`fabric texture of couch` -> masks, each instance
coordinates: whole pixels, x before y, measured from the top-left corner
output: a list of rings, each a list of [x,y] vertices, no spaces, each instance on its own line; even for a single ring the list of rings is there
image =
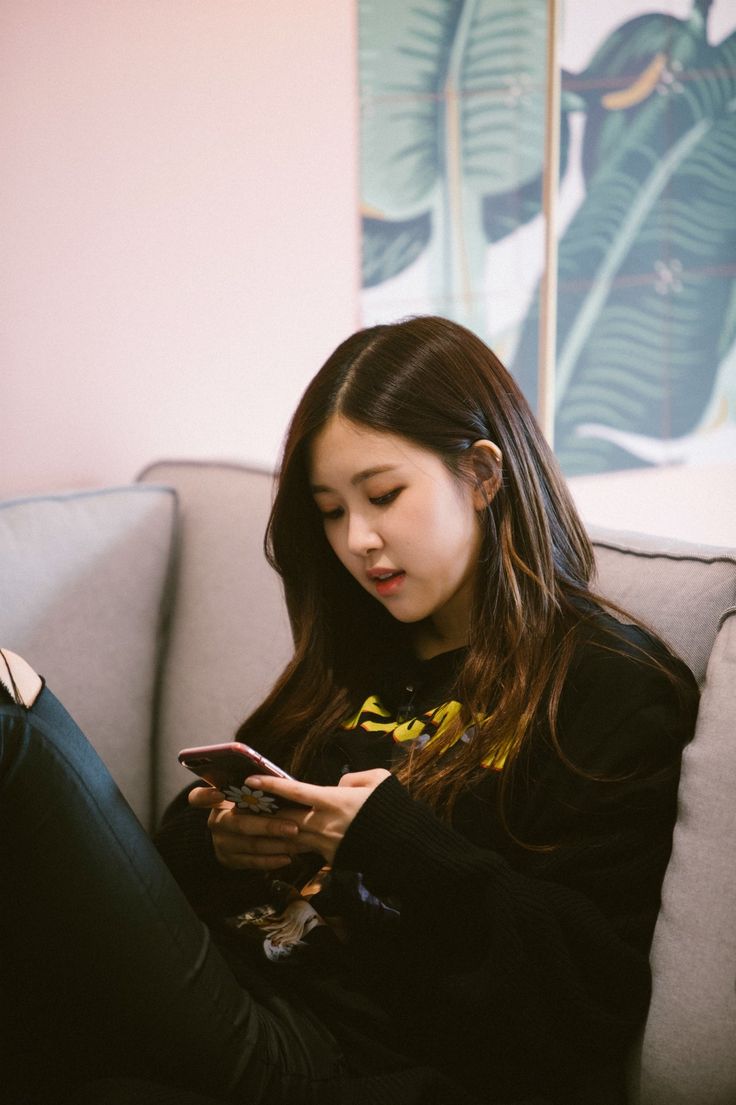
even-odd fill
[[[0,643],[23,655],[44,675],[90,737],[143,822],[149,826],[189,776],[176,762],[176,751],[185,745],[229,739],[238,723],[265,693],[290,655],[290,637],[278,581],[263,559],[262,540],[272,492],[271,475],[239,465],[180,461],[153,464],[132,485],[0,502]],[[599,590],[658,630],[690,665],[703,689],[696,736],[684,753],[677,825],[652,952],[654,990],[648,1023],[630,1064],[631,1105],[733,1105],[736,1101],[736,760],[736,551],[618,532],[594,530]]]

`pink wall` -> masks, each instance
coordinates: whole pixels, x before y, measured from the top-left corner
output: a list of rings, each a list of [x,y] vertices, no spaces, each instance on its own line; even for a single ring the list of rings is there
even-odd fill
[[[4,0],[0,13],[0,146],[5,151],[0,206],[2,310],[0,344],[4,417],[0,495],[128,480],[148,461],[163,456],[234,458],[272,466],[289,416],[301,389],[333,346],[357,325],[358,263],[355,14],[353,0],[271,0],[267,3],[232,0],[73,0]]]
[[[4,415],[0,451],[0,496],[130,480],[147,462],[162,456],[236,459],[273,466],[289,415],[305,383],[335,344],[358,325],[359,238],[355,0],[32,0],[3,0],[0,10],[0,238],[0,393]],[[722,490],[705,497],[699,469],[628,473],[620,486],[612,477],[582,478],[574,488],[585,518],[602,523],[736,545],[736,517],[724,510],[736,473],[732,465],[707,486]]]

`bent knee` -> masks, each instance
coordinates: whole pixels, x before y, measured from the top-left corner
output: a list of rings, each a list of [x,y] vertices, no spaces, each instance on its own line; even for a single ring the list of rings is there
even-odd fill
[[[30,708],[36,700],[43,686],[43,682],[41,678],[25,659],[9,650],[0,648],[0,681],[17,704]]]

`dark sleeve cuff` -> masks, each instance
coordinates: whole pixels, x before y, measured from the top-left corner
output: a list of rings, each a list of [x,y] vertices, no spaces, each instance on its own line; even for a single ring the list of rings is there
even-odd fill
[[[427,805],[412,798],[394,776],[390,776],[375,789],[356,815],[338,849],[334,863],[336,868],[358,871],[390,888],[404,899],[429,897],[436,900],[439,885],[443,894],[466,890],[469,877],[482,874],[486,881],[493,870],[505,867],[504,861],[493,852],[480,849],[439,819]]]

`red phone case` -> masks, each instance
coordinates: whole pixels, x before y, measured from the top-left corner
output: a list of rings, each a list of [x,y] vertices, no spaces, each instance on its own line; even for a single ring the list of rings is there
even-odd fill
[[[178,755],[179,762],[189,770],[222,792],[229,800],[234,801],[239,812],[259,814],[272,814],[288,806],[295,807],[297,803],[285,801],[259,790],[253,790],[244,783],[245,779],[253,774],[269,775],[289,779],[294,778],[249,746],[235,742],[183,749]]]

